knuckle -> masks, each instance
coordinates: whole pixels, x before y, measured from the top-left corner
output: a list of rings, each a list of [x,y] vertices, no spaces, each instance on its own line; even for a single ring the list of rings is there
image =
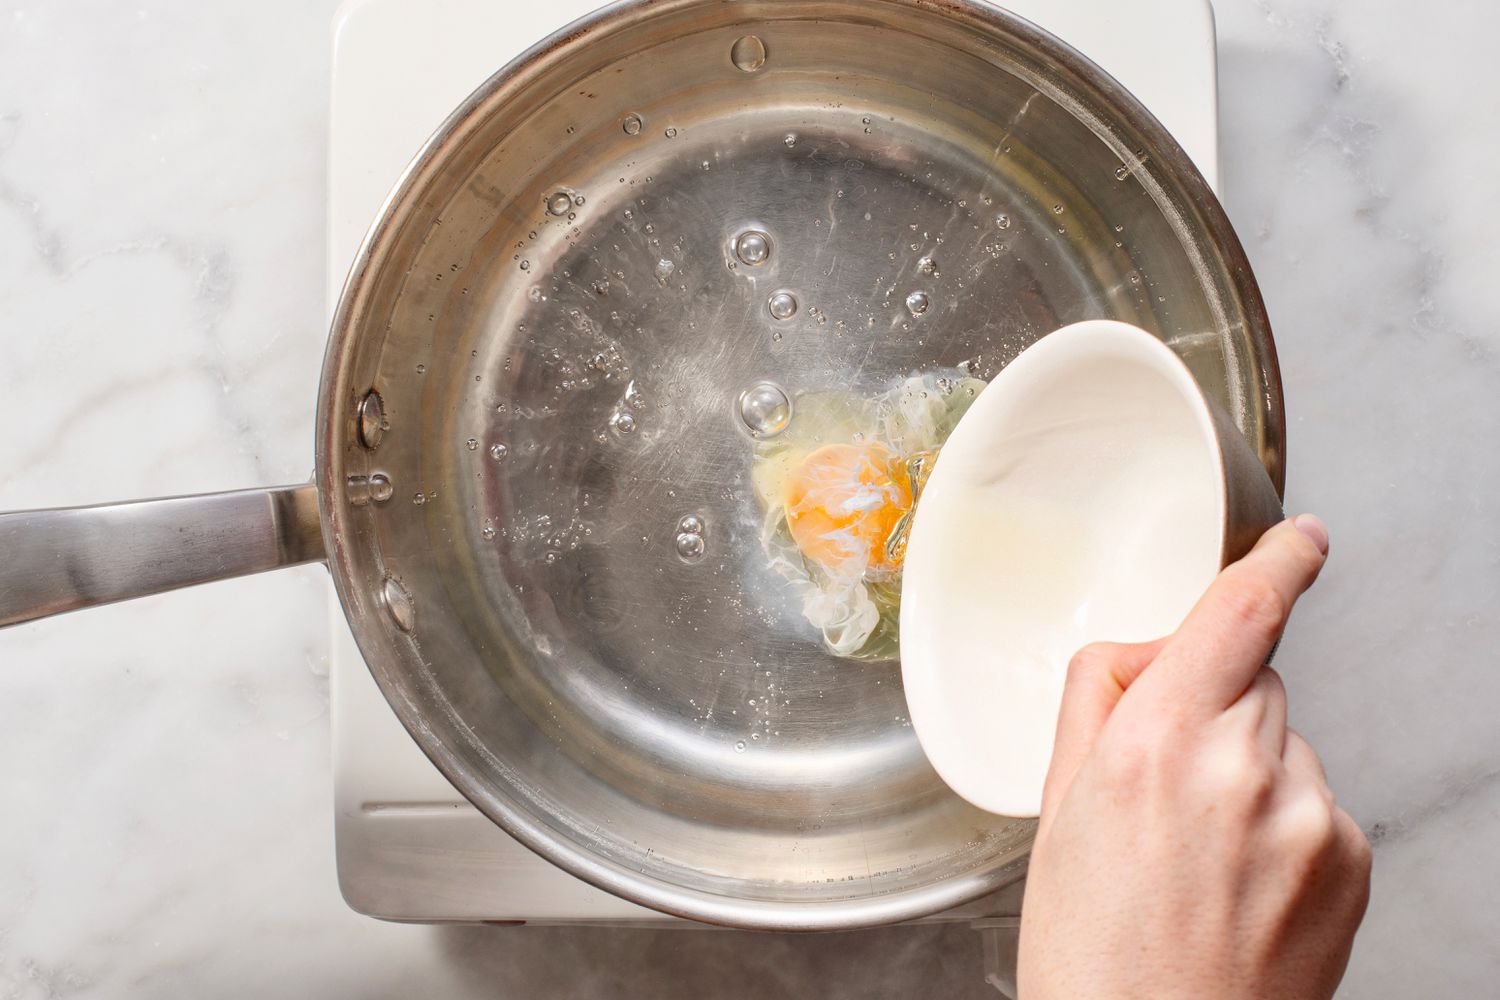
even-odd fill
[[[1278,589],[1267,580],[1253,577],[1244,580],[1225,597],[1228,612],[1236,623],[1260,636],[1273,639],[1280,633],[1290,610],[1286,599]]]
[[[1255,814],[1264,812],[1273,798],[1276,788],[1275,774],[1267,758],[1250,747],[1239,745],[1205,756],[1204,774],[1208,786],[1206,791],[1218,801],[1232,806],[1237,814],[1244,813]]]
[[[1283,825],[1286,840],[1295,852],[1303,856],[1325,856],[1334,851],[1340,840],[1340,830],[1334,807],[1321,795],[1309,792],[1294,797],[1287,807]]]
[[[1078,650],[1069,661],[1067,672],[1069,681],[1085,677],[1090,677],[1109,668],[1113,657],[1113,648],[1106,643],[1091,643]]]
[[[1260,668],[1257,680],[1266,685],[1268,693],[1286,698],[1286,691],[1284,680],[1277,670],[1268,666]]]
[[[1364,832],[1352,818],[1341,809],[1335,808],[1336,813],[1340,826],[1343,830],[1348,853],[1357,875],[1363,880],[1368,881],[1373,865],[1373,847]]]

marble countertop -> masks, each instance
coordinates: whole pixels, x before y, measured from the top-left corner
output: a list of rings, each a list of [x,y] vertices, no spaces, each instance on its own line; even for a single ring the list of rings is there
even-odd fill
[[[1499,978],[1500,792],[1500,517],[1500,336],[1492,319],[1500,90],[1483,75],[1500,8],[1471,2],[1417,5],[1386,0],[1218,0],[1225,201],[1258,270],[1276,327],[1291,421],[1289,506],[1325,516],[1336,551],[1322,582],[1301,608],[1281,655],[1296,725],[1323,754],[1335,790],[1376,842],[1375,891],[1342,997],[1487,996]],[[984,996],[978,941],[968,928],[919,927],[808,938],[642,930],[395,926],[353,915],[339,899],[333,867],[324,569],[306,566],[0,632],[0,996],[660,996]],[[0,4],[0,510],[303,481],[308,476],[323,318],[324,176],[330,0],[222,4],[77,2]]]

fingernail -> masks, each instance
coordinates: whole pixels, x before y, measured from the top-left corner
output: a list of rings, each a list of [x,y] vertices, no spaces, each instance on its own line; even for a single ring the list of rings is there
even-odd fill
[[[1329,537],[1327,529],[1323,522],[1313,514],[1303,514],[1293,518],[1293,525],[1318,548],[1322,554],[1327,555],[1329,548]]]

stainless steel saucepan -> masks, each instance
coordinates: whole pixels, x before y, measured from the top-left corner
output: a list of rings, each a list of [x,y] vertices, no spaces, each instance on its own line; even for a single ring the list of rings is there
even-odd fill
[[[1266,315],[1243,251],[1215,198],[1180,148],[1134,98],[1079,54],[1018,18],[969,0],[635,0],[570,25],[495,75],[441,126],[393,192],[360,251],[335,318],[320,387],[315,485],[0,516],[0,624],[222,578],[325,558],[365,659],[405,727],[453,784],[506,831],[573,874],[652,908],[716,923],[765,928],[851,927],[909,918],[953,907],[1021,876],[1033,825],[975,811],[948,791],[929,768],[907,723],[897,663],[845,661],[827,653],[762,553],[741,392],[769,380],[791,396],[828,387],[875,394],[910,372],[958,368],[988,377],[1045,332],[1084,318],[1118,317],[1160,334],[1234,420],[1280,486],[1284,437],[1280,384]],[[691,514],[702,542],[679,545],[679,523]]]

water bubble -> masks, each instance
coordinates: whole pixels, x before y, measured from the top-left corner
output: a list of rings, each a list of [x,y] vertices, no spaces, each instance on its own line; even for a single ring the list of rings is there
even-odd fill
[[[646,405],[646,398],[636,382],[632,379],[626,386],[623,395],[623,400],[626,405],[634,409],[643,409]]]
[[[633,433],[637,428],[637,420],[631,413],[624,411],[619,411],[611,418],[611,426],[618,434],[625,435]]]
[[[668,127],[664,132],[665,137],[669,139],[675,138],[679,131],[674,127]]]
[[[678,534],[675,540],[675,548],[678,555],[685,561],[695,561],[703,557],[706,551],[706,544],[702,535],[688,532]]]
[[[414,601],[409,591],[395,577],[386,577],[383,588],[383,596],[386,607],[397,627],[406,632],[412,631],[414,624]]]
[[[795,146],[798,139],[798,136],[794,133],[788,133],[784,138],[784,143],[789,149]]]
[[[533,286],[528,289],[527,295],[530,302],[537,303],[543,301],[545,297],[540,286]]]
[[[758,741],[760,738],[760,732],[753,732],[751,735],[751,741]]]
[[[1052,209],[1053,213],[1059,215],[1064,214],[1066,208],[1061,204],[1055,204]]]
[[[608,280],[602,279],[593,282],[591,287],[595,294],[602,297],[608,295],[610,291],[610,284]]]
[[[475,438],[471,437],[466,442],[466,446],[468,450],[473,451],[477,450],[480,442]]]
[[[546,208],[549,214],[556,216],[562,216],[569,212],[573,206],[573,193],[563,190],[559,190],[546,198]]]
[[[528,271],[531,265],[529,260],[522,260],[519,266],[522,271]]]
[[[346,479],[346,495],[351,504],[355,506],[366,506],[370,500],[369,480],[366,476],[352,475]]]
[[[739,741],[735,744],[734,748],[736,752],[744,752],[746,749],[746,743],[743,741]]]
[[[739,410],[742,421],[752,435],[757,438],[774,436],[784,432],[792,419],[792,403],[785,391],[773,383],[761,382],[744,391],[739,398]]]
[[[1009,215],[1002,213],[997,214],[994,221],[997,228],[1004,230],[1011,228],[1012,221]]]
[[[793,293],[786,291],[781,291],[772,295],[768,302],[768,309],[772,317],[779,321],[784,321],[793,317],[798,309],[798,301]]]
[[[674,262],[667,258],[663,258],[658,261],[654,271],[656,278],[661,285],[665,286],[675,271],[675,266]]]
[[[754,35],[746,35],[736,40],[731,49],[731,60],[738,69],[748,73],[756,72],[764,66],[766,61],[766,47],[760,38]]]
[[[930,307],[930,297],[923,291],[914,291],[906,297],[905,304],[913,317],[923,315]]]
[[[1114,175],[1117,181],[1125,181],[1131,174],[1130,168],[1122,164],[1115,170]]]
[[[483,538],[488,541],[492,540],[496,537],[497,531],[492,521],[487,518],[483,524],[481,533]]]
[[[414,505],[421,506],[425,504],[427,499],[425,493],[421,492],[416,492],[413,497],[413,501]]]
[[[749,230],[737,236],[734,246],[735,254],[741,262],[751,266],[758,266],[763,264],[769,259],[771,247],[770,240],[767,234],[758,230]]]
[[[869,116],[862,117],[862,124],[867,125],[872,124],[872,120]]]
[[[931,256],[924,256],[918,260],[917,265],[919,271],[924,274],[929,275],[938,275],[938,269],[936,261]]]
[[[701,515],[693,514],[683,515],[678,524],[678,531],[683,534],[702,535],[705,530],[705,522]]]
[[[509,447],[503,443],[497,442],[490,447],[489,452],[491,458],[495,461],[502,461],[509,455]]]
[[[633,136],[640,134],[643,129],[643,119],[639,114],[631,113],[626,115],[622,122],[622,128],[625,134]]]
[[[388,425],[385,413],[383,399],[375,389],[371,389],[363,398],[357,409],[357,435],[361,444],[367,449],[373,450],[378,446]]]
[[[370,476],[368,482],[369,497],[375,502],[382,504],[388,502],[393,496],[394,488],[390,479],[384,473],[375,473]]]

